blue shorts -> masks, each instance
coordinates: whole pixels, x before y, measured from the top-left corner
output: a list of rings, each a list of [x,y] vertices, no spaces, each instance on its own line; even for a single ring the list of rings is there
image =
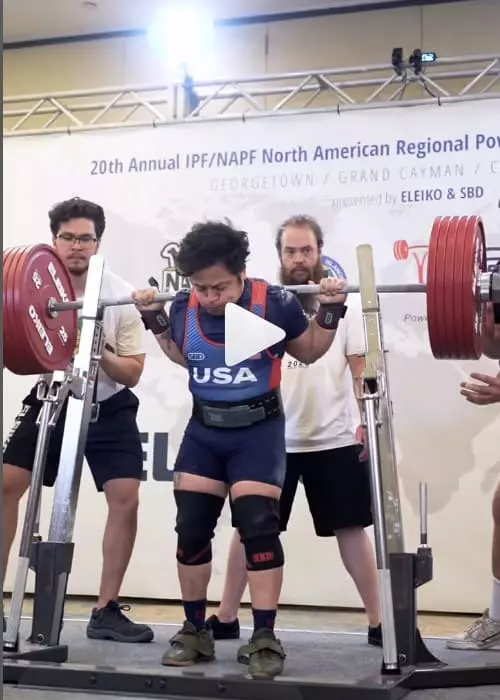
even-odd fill
[[[280,415],[245,428],[237,429],[221,429],[204,427],[196,418],[192,417],[187,425],[174,468],[174,472],[183,472],[197,475],[226,483],[232,485],[241,481],[252,481],[282,487],[286,471],[285,418]]]

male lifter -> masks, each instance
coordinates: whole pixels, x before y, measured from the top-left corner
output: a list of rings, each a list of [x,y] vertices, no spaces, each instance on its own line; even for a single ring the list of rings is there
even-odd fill
[[[284,557],[280,541],[279,500],[285,473],[285,425],[280,394],[281,361],[285,351],[301,362],[312,363],[326,352],[334,339],[338,324],[346,311],[343,281],[322,279],[318,313],[310,321],[293,293],[260,280],[247,278],[245,271],[249,250],[247,234],[223,223],[208,222],[194,226],[181,242],[177,262],[180,272],[191,279],[192,293],[178,292],[167,317],[162,304],[154,303],[155,290],[142,290],[134,294],[146,324],[155,335],[161,348],[171,360],[188,368],[193,411],[181,444],[174,469],[174,492],[177,508],[176,532],[178,536],[177,557],[179,578],[186,621],[174,638],[162,661],[167,665],[185,665],[215,659],[213,636],[206,626],[206,603],[212,556],[211,541],[228,492],[232,501],[234,521],[245,549],[254,622],[254,629],[249,645],[238,659],[249,657],[249,675],[255,678],[276,676],[283,671],[285,653],[274,633],[274,624],[281,588]],[[231,368],[225,367],[225,307],[228,302],[238,304],[283,329],[286,335],[284,341]]]
[[[106,307],[103,323],[106,346],[103,350],[98,376],[96,397],[99,408],[98,421],[90,424],[85,453],[97,490],[105,493],[108,507],[108,516],[103,539],[103,565],[99,596],[87,628],[87,636],[91,639],[107,639],[119,642],[150,642],[153,638],[152,628],[134,623],[122,612],[130,608],[118,604],[117,599],[132,553],[136,536],[139,492],[143,468],[142,447],[136,419],[139,402],[131,390],[139,381],[144,368],[143,324],[134,306]],[[102,207],[90,201],[75,198],[58,204],[48,213],[53,246],[69,271],[76,297],[83,297],[90,258],[98,252],[105,228],[105,216]],[[23,407],[4,446],[3,459],[3,578],[7,568],[10,549],[16,533],[19,503],[30,483],[38,432],[36,421],[42,406],[34,388],[23,401]],[[43,485],[53,486],[56,480],[66,414],[66,403],[50,436]],[[111,272],[105,271],[101,290],[103,296],[120,297],[131,293],[131,287]]]

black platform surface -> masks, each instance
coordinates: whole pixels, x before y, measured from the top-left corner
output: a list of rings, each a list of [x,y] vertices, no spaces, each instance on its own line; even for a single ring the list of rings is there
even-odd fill
[[[85,633],[86,622],[66,620],[61,638],[61,642],[69,645],[70,653],[68,664],[124,668],[128,671],[135,669],[153,674],[172,673],[179,674],[201,673],[209,676],[246,675],[246,667],[236,662],[236,653],[239,645],[245,642],[250,634],[250,629],[242,629],[242,640],[216,642],[217,661],[190,669],[166,669],[160,663],[169,639],[179,627],[170,625],[154,625],[155,639],[152,643],[139,645],[87,640]],[[284,645],[287,654],[285,676],[305,678],[313,677],[335,681],[352,681],[376,674],[380,669],[382,650],[368,646],[366,634],[313,632],[280,629],[278,634]],[[500,700],[500,678],[499,685],[470,688],[454,688],[412,691],[407,697],[413,700]],[[441,660],[451,665],[482,666],[486,664],[500,664],[500,652],[464,652],[447,650],[443,639],[426,639],[427,645]],[[75,697],[75,693],[46,689],[42,690],[4,685],[3,696],[6,700],[69,700]],[[77,693],[82,700],[101,697],[126,698],[122,695],[102,696],[95,693]],[[26,638],[29,631],[29,622],[22,620],[22,638]]]

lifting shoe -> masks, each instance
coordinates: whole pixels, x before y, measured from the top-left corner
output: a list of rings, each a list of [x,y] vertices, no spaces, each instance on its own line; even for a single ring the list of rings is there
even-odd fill
[[[170,647],[165,653],[162,660],[162,664],[168,666],[188,666],[203,662],[211,661],[215,659],[215,647],[212,632],[208,629],[197,630],[192,623],[185,621],[183,627],[174,636],[170,641]]]

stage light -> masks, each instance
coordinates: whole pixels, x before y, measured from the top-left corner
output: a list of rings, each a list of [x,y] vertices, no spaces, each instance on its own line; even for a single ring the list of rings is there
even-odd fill
[[[183,79],[187,74],[199,79],[208,78],[213,65],[214,51],[214,21],[200,7],[182,5],[166,8],[149,28],[148,33],[149,41],[164,63],[167,69],[175,73],[177,78]]]

